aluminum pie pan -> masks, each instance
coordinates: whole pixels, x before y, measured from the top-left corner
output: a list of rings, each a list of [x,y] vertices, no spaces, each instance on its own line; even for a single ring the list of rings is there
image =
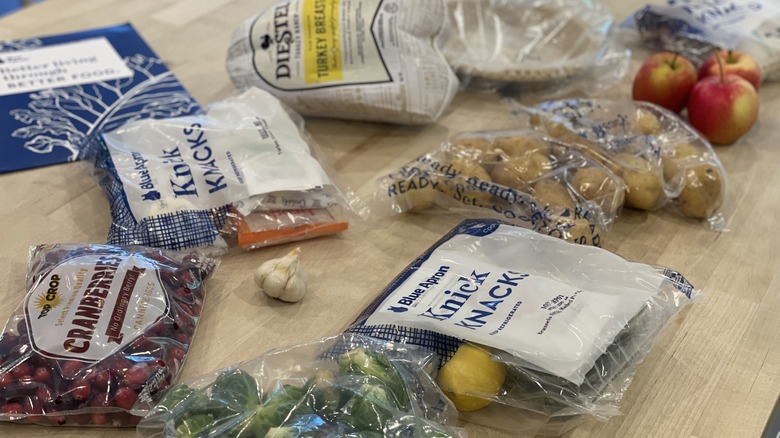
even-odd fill
[[[589,69],[602,53],[613,18],[605,11],[587,8],[574,2],[537,2],[505,0],[482,1],[478,0],[447,0],[450,28],[447,36],[440,44],[440,48],[452,67],[458,74],[485,80],[507,82],[545,82],[568,79]],[[575,5],[566,9],[565,4]]]

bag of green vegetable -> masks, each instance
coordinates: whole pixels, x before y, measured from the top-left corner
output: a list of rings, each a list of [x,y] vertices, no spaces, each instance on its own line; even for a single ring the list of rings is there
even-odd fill
[[[347,331],[390,341],[421,346],[436,352],[441,360],[437,381],[465,420],[518,433],[560,435],[590,416],[603,420],[619,414],[618,405],[634,373],[663,328],[697,293],[678,272],[630,261],[596,247],[575,245],[497,220],[482,219],[464,221],[402,271],[359,316]]]
[[[435,370],[436,356],[421,348],[396,344],[352,334],[346,334],[270,351],[252,360],[217,371],[171,389],[165,397],[138,426],[139,437],[173,437],[184,438],[225,436],[243,438],[332,437],[439,437],[466,436],[460,429],[449,426],[457,421],[457,412],[426,371]]]

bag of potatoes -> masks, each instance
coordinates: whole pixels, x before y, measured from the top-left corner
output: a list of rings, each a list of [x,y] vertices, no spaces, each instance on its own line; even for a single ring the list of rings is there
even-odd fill
[[[438,211],[455,212],[467,217],[489,217],[498,218],[549,235],[582,244],[600,246],[621,209],[625,188],[619,178],[607,168],[573,149],[531,130],[465,131],[430,152],[415,159],[397,171],[378,179],[374,195],[375,211],[388,214],[410,211]]]
[[[545,102],[533,108],[518,107],[514,113],[527,116],[530,124],[537,130],[572,146],[607,167],[621,177],[626,187],[625,206],[640,210],[655,210],[663,207],[672,209],[689,218],[703,221],[712,229],[724,229],[725,219],[721,208],[725,192],[725,171],[710,143],[673,113],[651,103],[634,101],[578,99]]]

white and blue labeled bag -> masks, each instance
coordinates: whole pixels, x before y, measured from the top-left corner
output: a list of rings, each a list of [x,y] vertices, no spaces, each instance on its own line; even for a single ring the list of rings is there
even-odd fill
[[[235,216],[244,217],[255,211],[283,211],[291,209],[317,209],[347,204],[315,156],[301,118],[265,91],[253,88],[211,106],[206,115],[132,122],[117,130],[94,137],[87,152],[94,163],[98,180],[107,192],[111,206],[112,222],[107,242],[114,244],[140,244],[172,249],[227,246],[221,234],[228,231],[229,219]]]
[[[689,303],[696,291],[678,272],[630,261],[599,248],[573,244],[498,220],[465,220],[402,271],[379,296],[356,319],[348,331],[392,341],[422,346],[436,351],[444,364],[452,359],[462,344],[475,344],[492,352],[493,359],[504,364],[507,371],[502,388],[493,396],[482,393],[464,395],[490,399],[492,403],[485,408],[472,412],[462,412],[466,420],[517,432],[559,434],[569,429],[575,418],[590,415],[603,420],[618,414],[617,405],[633,374],[661,330],[677,312]],[[530,416],[534,417],[535,425],[523,424]]]
[[[742,51],[754,57],[758,62],[762,71],[762,80],[780,80],[780,4],[775,0],[747,0],[725,1],[701,0],[667,0],[666,4],[648,4],[624,21],[622,28],[636,30],[644,42],[655,48],[677,52],[698,64],[704,61],[715,48]]]

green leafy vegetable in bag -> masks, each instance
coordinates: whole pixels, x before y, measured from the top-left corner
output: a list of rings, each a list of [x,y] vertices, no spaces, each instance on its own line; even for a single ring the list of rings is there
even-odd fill
[[[339,368],[342,374],[355,374],[373,376],[383,383],[393,394],[399,406],[403,409],[408,409],[408,396],[405,383],[397,368],[383,354],[361,348],[356,348],[340,356],[339,361]]]

